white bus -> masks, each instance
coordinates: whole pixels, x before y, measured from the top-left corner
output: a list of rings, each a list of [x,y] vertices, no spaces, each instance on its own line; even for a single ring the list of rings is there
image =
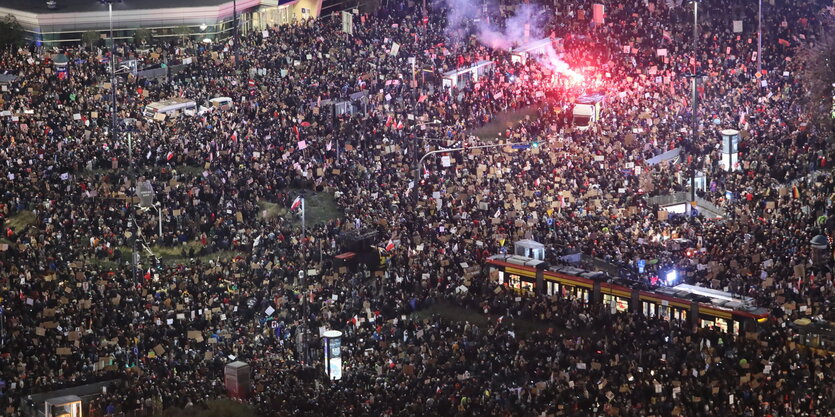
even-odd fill
[[[475,83],[482,77],[492,72],[495,66],[494,61],[485,60],[481,60],[466,68],[457,69],[443,74],[442,84],[444,88],[464,88],[470,80]]]
[[[559,57],[564,51],[563,42],[562,38],[551,39],[549,38],[532,41],[512,49],[511,60],[514,63],[526,64],[528,58],[534,56],[549,55],[549,49]]]
[[[196,110],[197,106],[196,102],[191,100],[179,97],[173,97],[171,98],[151,103],[146,106],[143,114],[145,118],[150,119],[155,118],[157,114],[162,114],[166,116],[175,116],[181,112],[188,110]]]

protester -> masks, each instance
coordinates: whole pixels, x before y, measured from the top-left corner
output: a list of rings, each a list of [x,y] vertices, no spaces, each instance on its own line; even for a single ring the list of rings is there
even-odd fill
[[[734,33],[730,16],[752,22],[753,3],[705,1],[697,59],[690,56],[691,13],[686,6],[630,1],[606,4],[606,25],[590,26],[588,4],[570,1],[551,9],[544,33],[566,40],[563,60],[584,76],[583,83],[569,82],[544,61],[513,62],[511,54],[466,36],[473,25],[448,33],[449,12],[440,7],[425,20],[419,6],[402,4],[354,19],[354,35],[344,36],[340,21],[327,17],[242,36],[236,64],[228,47],[162,43],[150,54],[120,45],[118,57],[139,59],[140,66],[193,61],[165,80],[127,79],[117,85],[118,118],[125,121],[116,141],[111,139],[107,52],[77,48],[63,51],[70,59],[66,77],[57,77],[39,49],[2,52],[0,67],[21,77],[0,95],[6,116],[0,116],[2,219],[5,238],[0,255],[3,332],[0,398],[8,415],[20,415],[28,394],[119,378],[93,408],[102,413],[194,406],[224,394],[223,366],[234,358],[252,365],[253,403],[263,415],[828,415],[833,408],[832,357],[816,358],[789,348],[795,340],[786,322],[804,316],[831,318],[831,257],[812,263],[811,237],[833,234],[829,214],[835,183],[826,167],[832,152],[827,137],[800,102],[802,89],[791,45],[805,45],[821,25],[817,1],[778,6],[764,15],[763,72],[756,74],[756,33]],[[635,278],[655,286],[661,268],[678,267],[685,282],[747,295],[775,313],[756,335],[731,335],[672,319],[611,312],[573,298],[540,298],[499,288],[484,269],[468,280],[466,270],[525,237],[547,244],[549,262],[558,263],[556,248],[578,248],[585,256],[634,269],[639,260],[658,260]],[[723,221],[660,214],[648,197],[686,190],[680,180],[694,167],[704,171],[711,184],[698,195],[727,214]],[[305,365],[321,370],[318,347],[311,364],[300,364],[297,338],[306,324],[315,335],[321,329],[343,330],[344,379],[334,383]],[[334,266],[341,234],[355,229],[376,232],[388,258],[385,273]],[[271,205],[288,209],[300,190],[332,193],[345,216],[306,227],[269,211]],[[215,96],[233,97],[234,106],[159,121],[144,118],[143,106],[174,95],[204,103]],[[589,91],[607,94],[603,117],[586,132],[574,128],[570,114],[572,101]],[[541,146],[523,151],[489,148],[426,159],[415,184],[415,163],[429,150],[482,143],[536,142]],[[483,60],[495,61],[493,73],[461,88],[442,88],[441,74]],[[722,169],[718,129],[743,130],[741,171]],[[508,111],[530,111],[532,115],[494,138],[478,139],[472,133]],[[129,201],[139,180],[152,182],[163,219],[160,235],[156,210],[139,210]],[[438,304],[454,304],[482,314],[483,322],[454,321],[421,312]],[[699,87],[699,140],[693,143],[689,78],[693,64],[708,75]],[[328,104],[364,94],[355,114],[332,115]],[[649,165],[648,158],[683,147],[683,162]],[[180,260],[157,263],[148,252],[171,248]],[[694,241],[693,252],[669,250],[673,237]],[[136,235],[143,265],[135,271],[128,260]],[[302,286],[298,271],[316,270]],[[494,23],[512,17],[493,11]]]

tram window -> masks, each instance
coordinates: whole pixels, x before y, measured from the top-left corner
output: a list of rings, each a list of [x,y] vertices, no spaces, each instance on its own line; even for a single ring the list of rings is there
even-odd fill
[[[616,307],[617,311],[622,312],[628,311],[629,309],[629,301],[621,297],[616,297]]]
[[[534,290],[534,283],[523,280],[522,279],[520,286],[521,289],[526,291],[533,292]]]
[[[700,319],[700,324],[702,328],[709,328],[714,326],[715,324],[716,323],[712,320]]]
[[[740,322],[736,320],[734,320],[732,321],[733,325],[733,334],[738,335],[739,335],[741,330],[740,326]]]
[[[589,293],[587,289],[580,287],[575,287],[574,289],[575,297],[580,298],[584,303],[588,303],[589,301]]]
[[[723,318],[718,318],[718,316],[715,320],[715,326],[723,332],[728,332],[728,320]]]
[[[548,296],[553,295],[558,293],[558,284],[554,282],[550,281],[546,281],[546,292]]]
[[[574,298],[572,289],[573,288],[566,285],[561,285],[560,288],[560,295],[565,298],[569,299],[573,299]]]
[[[509,276],[509,286],[514,289],[518,289],[521,288],[521,278],[519,275],[511,274]]]
[[[670,320],[669,311],[669,307],[664,305],[663,304],[660,308],[660,315],[663,319],[668,320]]]
[[[504,284],[505,280],[504,275],[505,275],[504,271],[499,271],[498,276],[498,281],[499,285],[500,285]]]

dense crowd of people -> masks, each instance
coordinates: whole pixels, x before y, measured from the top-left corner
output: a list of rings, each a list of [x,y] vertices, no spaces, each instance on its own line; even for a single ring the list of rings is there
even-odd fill
[[[549,18],[540,35],[564,40],[563,61],[585,78],[568,84],[547,60],[513,61],[509,52],[478,41],[475,20],[465,19],[454,26],[443,4],[426,13],[418,5],[400,3],[354,18],[353,36],[346,36],[339,21],[328,16],[241,36],[237,46],[240,63],[228,47],[183,42],[158,44],[148,53],[120,44],[116,56],[148,66],[190,58],[192,63],[163,80],[124,78],[117,85],[119,140],[111,140],[108,51],[79,47],[62,51],[70,60],[65,76],[58,77],[42,48],[2,51],[0,68],[20,77],[0,92],[0,183],[2,347],[0,358],[0,409],[13,416],[21,415],[29,394],[110,379],[121,380],[93,405],[103,414],[147,408],[192,407],[224,394],[223,367],[233,359],[252,366],[254,391],[249,401],[264,415],[541,415],[828,416],[833,411],[833,360],[797,350],[789,321],[805,316],[832,320],[833,283],[830,252],[815,257],[808,241],[817,234],[832,239],[835,216],[830,216],[835,181],[829,173],[831,127],[820,126],[804,104],[796,48],[816,42],[828,19],[820,2],[797,0],[765,6],[761,73],[756,70],[755,3],[706,1],[700,7],[698,54],[690,54],[692,11],[684,4],[630,0],[606,3],[606,24],[591,25],[590,3],[574,1],[542,6]],[[500,288],[483,266],[486,259],[525,237],[544,243],[554,264],[565,247],[636,271],[638,260],[653,260],[636,278],[654,285],[661,270],[676,267],[685,282],[750,296],[774,314],[754,332],[733,335],[672,318],[617,312],[576,299],[538,296]],[[648,197],[686,190],[681,180],[697,167],[709,181],[699,196],[727,214],[723,219],[663,215]],[[343,380],[329,382],[322,373],[317,341],[311,368],[301,363],[297,338],[303,328],[343,330]],[[341,252],[340,235],[352,231],[375,231],[386,258],[385,268],[340,268],[332,259]],[[344,215],[301,229],[292,214],[276,216],[270,206],[289,207],[298,194],[332,194]],[[173,95],[204,103],[214,97],[232,97],[232,107],[156,120],[143,116],[144,106]],[[571,104],[589,91],[607,95],[603,117],[584,132],[571,123]],[[502,142],[538,142],[532,149],[486,148],[426,159],[415,183],[416,161],[437,147]],[[483,60],[495,61],[492,72],[463,86],[441,87],[441,74]],[[722,169],[718,129],[742,130],[739,170]],[[152,183],[162,218],[160,234],[156,210],[137,210],[132,199],[138,180]],[[439,303],[453,303],[486,319],[478,323],[419,313]],[[472,134],[504,113],[526,112],[532,115],[482,140]],[[698,140],[693,142],[689,72],[694,68],[706,75],[699,85]],[[364,95],[356,112],[335,116],[328,104]],[[681,147],[683,160],[650,165],[650,157]],[[668,244],[675,237],[693,241],[693,252],[671,251]],[[176,259],[157,262],[143,249],[176,251]],[[498,25],[514,13],[503,6],[486,11]],[[129,259],[135,237],[144,255],[137,271]],[[743,20],[744,31],[733,31],[733,20]],[[304,282],[298,271],[315,270]]]

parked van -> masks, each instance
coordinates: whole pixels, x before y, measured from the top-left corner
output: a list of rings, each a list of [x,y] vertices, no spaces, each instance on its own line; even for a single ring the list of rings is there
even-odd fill
[[[143,114],[146,118],[151,119],[157,117],[157,114],[162,114],[168,117],[177,115],[181,112],[188,110],[196,110],[197,104],[193,101],[185,98],[177,97],[173,97],[168,99],[152,103],[146,106]]]
[[[585,130],[589,129],[592,123],[600,120],[602,110],[604,106],[605,96],[604,94],[592,94],[579,97],[575,102],[572,115],[573,115],[573,125],[579,130]]]
[[[216,97],[209,100],[210,104],[215,108],[222,110],[230,110],[233,106],[233,102],[232,98],[228,97]]]

